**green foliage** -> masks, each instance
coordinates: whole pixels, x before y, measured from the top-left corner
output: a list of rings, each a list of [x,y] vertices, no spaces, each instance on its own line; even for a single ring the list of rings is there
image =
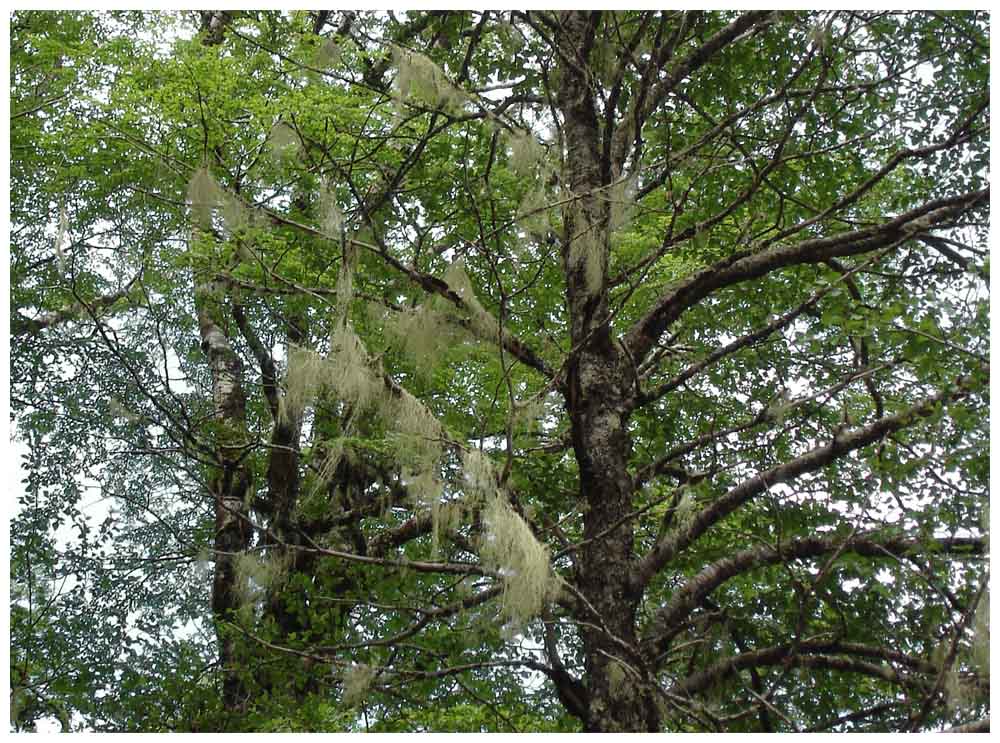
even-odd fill
[[[968,613],[987,574],[982,552],[989,490],[988,200],[954,201],[989,184],[989,26],[983,12],[823,11],[772,13],[727,39],[739,12],[619,11],[563,18],[540,11],[366,11],[86,12],[14,11],[11,20],[11,419],[25,452],[11,533],[11,722],[18,731],[42,724],[105,731],[577,731],[601,726],[573,707],[574,693],[638,694],[664,730],[880,730],[937,729],[988,715],[988,594]],[[249,477],[238,554],[217,554],[223,509],[213,497],[242,473]],[[775,553],[713,585],[660,637],[657,616],[749,550]],[[227,417],[204,341],[224,339],[246,413]],[[901,425],[790,475],[780,468],[898,414]],[[881,232],[895,218],[928,203],[952,205],[945,222]],[[213,609],[214,579],[229,580],[241,609],[225,616]],[[775,479],[720,516],[711,510],[767,472]],[[731,659],[781,646],[787,657],[737,669]],[[843,667],[849,659],[899,671],[908,683]],[[827,538],[835,548],[790,558],[794,546]],[[682,545],[642,583],[640,567]],[[838,715],[882,706],[881,715],[837,721]],[[901,655],[857,656],[860,643]],[[615,452],[591,445],[604,426]],[[660,312],[671,318],[665,329],[641,323]],[[894,549],[850,546],[858,536]],[[589,43],[571,43],[578,20]],[[632,355],[652,326],[649,351]]]

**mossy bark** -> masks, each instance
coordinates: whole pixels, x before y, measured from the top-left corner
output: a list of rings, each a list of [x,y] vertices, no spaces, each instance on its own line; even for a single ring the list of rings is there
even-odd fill
[[[628,576],[633,557],[633,527],[626,517],[632,510],[633,485],[627,469],[630,446],[627,430],[629,401],[635,386],[635,369],[626,351],[613,337],[608,299],[608,258],[610,241],[610,205],[605,191],[612,179],[612,166],[601,153],[599,124],[587,60],[596,35],[598,14],[570,11],[561,15],[561,64],[557,102],[563,116],[564,156],[563,181],[573,197],[563,209],[563,261],[574,351],[566,381],[566,398],[572,426],[572,442],[580,473],[579,495],[584,512],[584,544],[578,560],[576,584],[594,613],[581,628],[585,660],[586,713],[583,721],[586,731],[658,731],[661,723],[654,689],[637,651],[636,615],[641,596],[630,587]]]

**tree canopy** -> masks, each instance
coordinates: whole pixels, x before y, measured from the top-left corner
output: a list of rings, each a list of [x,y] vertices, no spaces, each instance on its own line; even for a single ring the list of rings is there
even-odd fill
[[[18,730],[48,718],[69,729],[152,731],[908,731],[988,728],[989,28],[985,12],[714,12],[666,11],[393,11],[14,12],[11,17],[11,420],[25,451],[23,491],[11,527],[11,721]]]

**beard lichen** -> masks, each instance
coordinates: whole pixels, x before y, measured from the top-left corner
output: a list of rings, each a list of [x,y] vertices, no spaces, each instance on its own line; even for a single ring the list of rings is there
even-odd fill
[[[431,297],[415,309],[407,309],[388,319],[385,324],[386,331],[413,361],[418,371],[428,376],[444,356],[447,349],[455,345],[464,330],[475,338],[490,343],[497,343],[500,335],[498,322],[480,303],[462,261],[458,260],[452,263],[442,277],[449,288],[461,299],[464,311],[440,297]]]
[[[586,288],[589,293],[595,293],[600,290],[603,281],[607,256],[603,246],[603,241],[596,228],[589,228],[574,238],[571,242],[569,256],[569,268],[571,272],[583,274]]]
[[[188,184],[187,199],[191,206],[191,213],[194,221],[198,226],[208,229],[211,225],[212,211],[223,203],[226,195],[224,191],[205,166],[195,170]]]
[[[377,675],[376,669],[364,663],[354,663],[343,671],[343,680],[342,703],[349,708],[362,703]]]
[[[330,384],[339,397],[350,404],[357,410],[363,410],[372,402],[384,394],[382,382],[374,376],[369,366],[366,349],[348,321],[344,320],[336,324],[331,340],[331,349],[328,358]]]
[[[299,419],[307,403],[314,399],[326,384],[327,372],[327,363],[322,355],[311,349],[301,347],[293,344],[289,346],[286,377],[286,388],[279,405],[279,419],[283,423],[288,423]]]
[[[234,587],[242,607],[251,610],[267,591],[279,585],[288,576],[289,561],[286,557],[279,555],[262,555],[252,552],[238,554],[234,560]]]
[[[510,165],[515,174],[521,178],[533,178],[539,170],[544,168],[547,153],[543,145],[529,132],[515,132],[509,136],[509,145],[511,150]]]
[[[471,450],[464,455],[463,462],[468,489],[483,499],[483,520],[485,529],[480,542],[480,555],[485,566],[499,574],[503,583],[501,615],[512,625],[519,627],[540,613],[544,606],[554,598],[559,588],[559,579],[552,571],[548,549],[537,540],[526,522],[510,505],[506,496],[498,487],[492,464],[486,456],[479,451]]]
[[[406,309],[388,319],[385,326],[387,332],[413,361],[418,372],[426,376],[430,375],[442,357],[446,349],[453,344],[458,334],[458,329],[448,316],[439,310],[435,299],[430,299],[414,309]]]
[[[395,84],[396,100],[400,103],[407,103],[412,100],[435,108],[439,107],[449,111],[459,111],[468,96],[465,92],[451,83],[444,71],[428,57],[418,52],[393,45],[392,50],[393,62],[397,69]]]
[[[301,145],[299,137],[295,130],[285,122],[279,121],[270,130],[266,144],[272,159],[277,162],[294,156]]]
[[[457,260],[450,265],[443,277],[449,288],[461,297],[469,314],[470,326],[474,334],[481,339],[490,342],[497,342],[499,337],[499,329],[496,319],[482,306],[477,297],[462,260]]]

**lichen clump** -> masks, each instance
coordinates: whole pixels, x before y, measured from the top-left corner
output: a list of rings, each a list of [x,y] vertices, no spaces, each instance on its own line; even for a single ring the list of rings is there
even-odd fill
[[[354,663],[343,672],[343,684],[342,701],[345,706],[352,707],[361,703],[368,692],[377,674],[376,669],[363,663]]]
[[[425,375],[430,373],[444,356],[447,349],[469,335],[479,340],[497,344],[500,335],[498,322],[480,303],[465,269],[463,261],[459,260],[452,263],[442,277],[449,288],[462,300],[462,309],[441,297],[431,297],[417,307],[400,312],[386,323],[386,330],[413,361],[419,371]]]
[[[548,549],[537,540],[526,522],[511,506],[506,496],[497,486],[491,463],[481,452],[473,450],[464,456],[464,469],[469,490],[484,498],[483,519],[485,528],[480,545],[480,555],[486,567],[499,573],[503,582],[502,615],[514,625],[520,626],[540,613],[544,606],[554,598],[559,588],[559,579],[552,571]]]

